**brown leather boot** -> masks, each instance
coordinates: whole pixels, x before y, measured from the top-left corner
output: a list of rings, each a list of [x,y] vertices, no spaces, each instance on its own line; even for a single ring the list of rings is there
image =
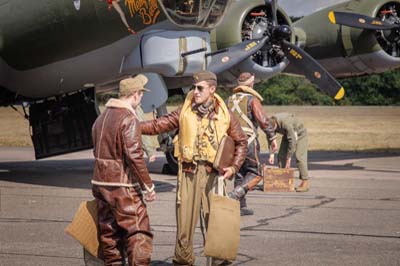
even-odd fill
[[[302,180],[301,184],[296,188],[296,192],[305,192],[309,191],[309,180]]]

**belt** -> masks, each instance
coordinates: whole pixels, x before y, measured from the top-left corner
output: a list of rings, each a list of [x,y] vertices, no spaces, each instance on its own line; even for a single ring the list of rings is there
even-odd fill
[[[110,182],[105,182],[93,180],[91,180],[91,183],[94,185],[102,186],[117,187],[126,187],[130,188],[132,187],[136,187],[140,188],[140,186],[138,182],[132,183],[128,183]]]
[[[186,173],[196,174],[195,173],[197,172],[198,165],[204,165],[207,173],[212,173],[210,172],[217,171],[213,168],[213,164],[207,161],[197,161],[196,163],[190,162],[182,162],[182,171]]]

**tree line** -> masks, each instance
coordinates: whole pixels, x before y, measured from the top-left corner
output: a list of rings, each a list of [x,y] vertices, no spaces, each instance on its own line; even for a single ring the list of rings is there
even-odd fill
[[[346,92],[345,97],[341,100],[336,102],[329,96],[322,92],[314,85],[304,78],[284,75],[282,74],[268,80],[260,83],[255,86],[256,90],[264,97],[264,104],[273,105],[400,105],[400,70],[393,70],[381,74],[377,74],[366,76],[341,79],[339,81],[344,87]]]
[[[336,101],[320,90],[307,79],[300,77],[290,76],[283,74],[279,75],[268,80],[255,85],[255,89],[263,96],[264,100],[263,104],[268,105],[400,105],[400,70],[394,70],[380,74],[342,79],[339,80],[345,89],[346,93],[344,98],[340,101]],[[218,92],[222,97],[226,98],[231,94],[230,90],[220,88]],[[183,98],[176,97],[171,99],[171,103],[176,103]]]
[[[345,89],[346,93],[344,98],[339,101],[335,101],[329,96],[322,92],[314,85],[310,83],[307,79],[300,77],[290,76],[282,74],[263,82],[256,84],[255,89],[263,96],[264,100],[263,104],[270,105],[396,105],[400,105],[400,70],[393,70],[381,74],[377,74],[359,77],[348,78],[339,80]],[[169,98],[167,104],[182,104],[184,100],[184,95],[176,95]],[[219,88],[218,92],[224,99],[231,95],[231,90]],[[112,95],[106,94],[99,97],[100,102],[106,102]]]

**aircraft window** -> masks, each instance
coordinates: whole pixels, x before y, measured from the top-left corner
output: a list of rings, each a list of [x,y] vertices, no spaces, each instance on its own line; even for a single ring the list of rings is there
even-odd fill
[[[181,27],[194,27],[199,28],[210,29],[216,27],[222,20],[231,1],[231,0],[162,0],[158,0],[162,8],[170,21],[177,25]]]

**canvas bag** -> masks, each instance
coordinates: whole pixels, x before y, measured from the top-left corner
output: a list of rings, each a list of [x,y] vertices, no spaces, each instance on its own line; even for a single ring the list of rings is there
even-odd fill
[[[218,194],[212,193],[210,201],[210,212],[205,244],[204,253],[205,256],[226,260],[235,260],[237,255],[240,239],[240,205],[239,201],[232,199],[227,196],[224,181],[224,177],[220,176],[218,179]]]
[[[98,238],[97,217],[97,203],[95,199],[91,201],[84,201],[80,204],[79,208],[74,217],[71,223],[66,227],[64,231],[75,239],[91,254],[96,257],[100,256],[99,255],[99,242]]]

